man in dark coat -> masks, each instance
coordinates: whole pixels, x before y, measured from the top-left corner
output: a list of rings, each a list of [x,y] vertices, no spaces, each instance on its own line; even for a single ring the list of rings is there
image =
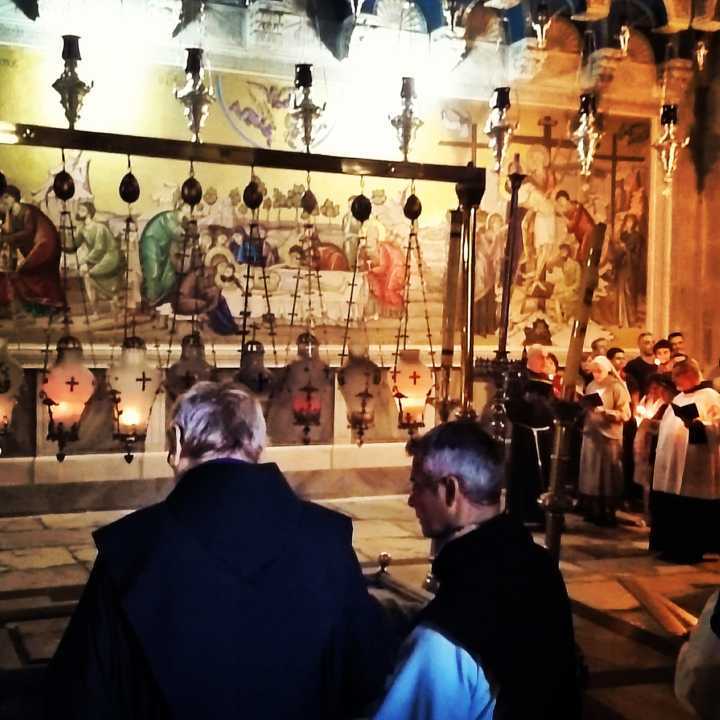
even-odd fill
[[[512,386],[507,411],[512,424],[512,434],[508,467],[507,498],[508,512],[520,522],[543,525],[544,521],[544,512],[539,503],[540,496],[548,487],[553,434],[554,413],[553,409],[554,397],[552,382],[546,371],[547,353],[539,344],[528,348],[526,372],[521,381]]]
[[[424,535],[441,544],[432,569],[439,586],[436,596],[422,612],[400,655],[401,661],[374,720],[530,720],[580,720],[580,697],[570,604],[560,571],[545,549],[535,544],[529,532],[516,520],[498,511],[503,470],[497,446],[476,422],[459,421],[443,424],[407,444],[413,459],[409,504],[414,508]]]
[[[381,608],[369,597],[351,542],[352,527],[348,518],[297,498],[275,464],[257,464],[265,439],[265,424],[257,401],[239,386],[201,382],[178,400],[172,414],[169,459],[180,481],[165,501],[134,513],[95,533],[99,554],[86,589],[48,671],[47,717],[155,719],[244,718],[303,719],[350,717],[381,692],[387,668]]]

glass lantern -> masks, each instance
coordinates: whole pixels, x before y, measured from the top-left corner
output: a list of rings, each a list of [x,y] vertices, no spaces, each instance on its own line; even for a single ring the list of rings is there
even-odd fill
[[[168,369],[165,384],[166,388],[171,399],[175,400],[199,381],[214,381],[214,368],[206,360],[204,343],[199,333],[195,332],[182,337],[181,346],[181,358]]]
[[[58,340],[56,361],[43,383],[40,393],[40,398],[48,409],[49,421],[47,438],[58,443],[57,458],[61,463],[65,456],[64,449],[67,443],[78,439],[79,425],[83,412],[95,389],[96,383],[93,374],[84,364],[82,346],[79,340],[72,336],[67,335]]]
[[[132,461],[133,456],[132,449],[136,442],[143,440],[146,436],[151,410],[162,380],[160,370],[148,362],[146,344],[140,337],[132,336],[124,340],[119,360],[109,369],[108,382],[112,392],[115,405],[115,438],[123,442],[126,453],[125,458],[128,463]]]
[[[6,339],[0,337],[0,437],[7,434],[12,420],[12,416],[23,381],[23,370],[21,365],[11,357],[8,351]]]
[[[398,405],[399,416],[398,427],[411,431],[424,426],[424,409],[434,383],[432,371],[420,361],[420,351],[416,349],[406,349],[400,351],[396,367],[392,374],[394,383],[393,393]]]
[[[338,380],[339,388],[346,403],[348,424],[356,438],[358,445],[362,445],[366,431],[374,425],[375,409],[381,377],[381,368],[367,357],[367,348],[354,347],[351,345],[348,359],[338,374]]]

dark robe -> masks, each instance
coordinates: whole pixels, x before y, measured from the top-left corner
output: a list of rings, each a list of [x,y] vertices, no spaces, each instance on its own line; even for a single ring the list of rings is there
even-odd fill
[[[626,376],[631,377],[637,385],[641,398],[647,394],[650,377],[659,371],[655,363],[647,363],[640,355],[627,363],[624,369]]]
[[[476,530],[449,542],[441,550],[433,564],[433,574],[439,583],[439,589],[435,597],[420,614],[419,622],[434,627],[478,658],[493,688],[498,688],[494,720],[580,720],[579,676],[570,604],[561,574],[545,549],[534,543],[530,534],[522,525],[507,515],[500,515],[481,524]]]
[[[350,519],[297,498],[275,464],[256,465],[226,460],[205,463],[186,473],[165,501],[130,515],[94,533],[100,554],[77,611],[48,670],[47,716],[82,718],[188,718],[271,718],[275,719],[340,718],[351,715],[380,693],[392,658],[386,657],[382,609],[369,597],[351,542],[352,529]]]
[[[65,305],[60,273],[61,244],[59,232],[50,219],[38,208],[33,205],[22,203],[19,215],[11,217],[12,232],[3,235],[1,239],[20,251],[24,259],[18,266],[17,272],[9,277],[16,297],[31,307],[39,309],[59,309]]]
[[[529,373],[526,382],[513,392],[507,406],[508,416],[513,423],[507,486],[507,507],[512,516],[522,522],[542,523],[545,515],[538,503],[540,495],[548,488],[553,432],[553,404],[554,396],[552,382],[534,373]]]

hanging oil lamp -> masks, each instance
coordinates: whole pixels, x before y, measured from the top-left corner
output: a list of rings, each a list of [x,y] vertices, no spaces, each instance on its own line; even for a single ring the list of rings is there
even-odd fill
[[[255,332],[257,325],[253,324],[253,338],[242,345],[240,368],[234,377],[235,382],[243,384],[259,397],[266,398],[272,390],[273,384],[273,377],[271,372],[265,367],[264,362],[265,349],[263,344],[255,338]]]
[[[657,152],[663,168],[665,188],[667,192],[672,184],[678,161],[680,150],[687,146],[690,138],[679,139],[677,132],[679,117],[679,108],[677,104],[664,104],[661,108],[660,115],[661,133],[657,141],[652,146]]]
[[[114,438],[122,442],[125,452],[124,458],[128,463],[132,462],[134,445],[145,439],[153,404],[161,384],[161,373],[153,364],[148,361],[146,345],[142,339],[136,336],[129,336],[124,339],[119,360],[108,370],[108,382],[113,396],[115,428]]]
[[[301,384],[293,389],[291,399],[292,411],[295,425],[302,427],[303,433],[302,439],[304,444],[309,444],[310,440],[311,427],[320,425],[322,409],[322,403],[320,395],[320,388],[316,385],[318,370],[324,371],[328,368],[319,358],[319,344],[315,336],[311,332],[307,331],[297,337],[298,359],[293,365],[298,372],[289,374],[302,378]]]
[[[62,58],[64,62],[64,69],[60,77],[55,80],[52,86],[60,96],[60,101],[71,130],[75,128],[85,97],[93,87],[93,83],[87,84],[77,76],[77,65],[81,58],[79,47],[79,36],[73,35],[63,35],[63,43]]]
[[[424,410],[433,387],[434,380],[432,371],[420,361],[420,351],[416,349],[405,349],[400,351],[398,358],[392,373],[394,386],[393,392],[398,408],[398,427],[413,433],[419,428],[424,426]]]
[[[13,413],[24,378],[23,368],[9,353],[7,338],[0,338],[0,438],[9,434]]]
[[[363,444],[366,431],[374,425],[375,408],[382,377],[381,368],[369,358],[367,345],[355,344],[350,344],[348,359],[338,373],[338,384],[346,404],[348,423],[359,447]]]
[[[494,159],[494,170],[497,174],[502,171],[508,146],[515,128],[515,124],[510,122],[508,115],[511,106],[510,99],[510,87],[499,87],[494,90],[490,103],[490,110],[484,130],[489,139],[489,146]]]
[[[57,459],[61,462],[65,459],[65,449],[68,442],[76,441],[79,436],[79,425],[84,410],[94,391],[96,383],[93,374],[84,364],[82,346],[78,338],[65,334],[57,343],[57,359],[43,382],[39,395],[43,403],[47,408],[49,417],[47,439],[58,443]]]
[[[316,125],[325,110],[325,104],[318,106],[311,98],[313,80],[312,75],[312,65],[305,63],[295,64],[295,82],[296,94],[292,109],[289,114],[295,125],[302,140],[306,152],[310,153],[310,147],[314,140]]]
[[[403,160],[407,163],[410,147],[415,138],[417,131],[424,123],[416,114],[414,106],[416,97],[415,86],[415,80],[411,77],[403,77],[402,80],[400,96],[402,101],[402,109],[400,114],[389,118],[392,126],[397,132],[399,144],[399,148],[403,156]]]
[[[186,65],[185,69],[186,83],[182,88],[175,88],[174,93],[175,98],[183,104],[188,127],[190,131],[194,142],[200,142],[200,132],[204,125],[209,113],[209,107],[215,98],[209,74],[203,63],[203,50],[199,48],[188,48]]]
[[[390,376],[392,380],[392,392],[398,406],[398,428],[406,430],[411,434],[424,425],[424,408],[433,386],[436,369],[427,299],[422,257],[418,237],[418,219],[422,212],[422,204],[414,193],[414,182],[403,209],[404,214],[411,224],[410,232],[405,259],[405,289],[403,301],[403,309],[396,338],[395,362]],[[420,282],[429,352],[432,364],[432,371],[420,362],[420,350],[407,348],[409,319],[410,277],[411,260],[414,254]]]
[[[548,5],[544,2],[540,2],[537,7],[537,11],[531,21],[531,25],[536,37],[537,43],[537,48],[543,50],[547,48],[547,36],[552,23],[552,17],[549,12]]]
[[[243,202],[251,212],[249,231],[243,237],[241,250],[242,262],[246,264],[246,272],[244,282],[244,303],[242,315],[241,343],[241,367],[242,367],[246,349],[252,345],[246,342],[248,331],[248,324],[250,317],[249,304],[255,269],[259,269],[261,273],[266,311],[261,318],[268,329],[268,333],[271,338],[274,359],[277,363],[277,352],[275,340],[276,332],[275,316],[271,309],[268,279],[265,267],[267,259],[264,254],[264,240],[260,233],[258,213],[264,199],[262,186],[253,174],[250,181],[243,191]],[[254,341],[256,328],[253,326],[253,339]]]
[[[181,346],[181,355],[179,360],[168,368],[165,381],[165,387],[170,397],[174,401],[199,381],[209,381],[214,380],[214,367],[206,360],[205,347],[201,335],[196,331],[182,337]]]
[[[580,174],[585,177],[590,176],[595,157],[602,135],[599,129],[595,93],[587,92],[580,95],[580,105],[576,122],[576,127],[572,134],[572,140],[576,147],[580,168]]]

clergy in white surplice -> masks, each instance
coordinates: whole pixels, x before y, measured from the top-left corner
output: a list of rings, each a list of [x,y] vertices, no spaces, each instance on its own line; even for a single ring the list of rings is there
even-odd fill
[[[679,392],[663,417],[660,427],[653,479],[653,493],[651,499],[652,529],[650,540],[651,549],[661,552],[664,559],[677,562],[695,562],[701,560],[704,552],[717,550],[720,545],[720,393],[702,383],[699,367],[695,361],[687,360],[673,367],[672,377]]]

